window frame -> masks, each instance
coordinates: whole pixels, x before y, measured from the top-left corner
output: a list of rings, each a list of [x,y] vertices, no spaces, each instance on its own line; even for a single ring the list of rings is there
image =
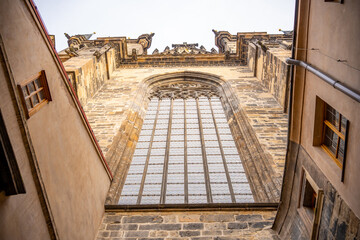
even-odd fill
[[[316,97],[315,117],[314,132],[313,146],[318,146],[322,148],[325,153],[329,156],[342,171],[341,176],[341,182],[345,181],[344,180],[344,176],[346,163],[346,156],[348,140],[350,121],[346,118],[338,111],[329,104],[324,101],[318,97]],[[330,130],[337,135],[336,147],[335,154],[324,144],[326,135],[326,129]],[[326,119],[326,112],[328,106],[335,110],[339,115],[338,121],[339,129]],[[341,139],[344,143],[343,153],[343,157],[342,164],[338,157],[340,147],[340,143]],[[341,131],[341,123],[343,116],[346,120],[345,125],[345,130],[343,134]]]
[[[324,193],[323,189],[318,187],[318,186],[307,171],[303,168],[302,168],[300,180],[299,194],[299,198],[298,202],[297,211],[305,226],[308,231],[310,232],[310,240],[317,239],[319,233],[319,229],[324,198]],[[307,183],[312,189],[316,194],[316,200],[314,204],[313,216],[312,220],[309,216],[307,207],[304,204],[304,200]]]
[[[345,157],[346,147],[345,149],[346,142],[346,138],[348,126],[348,120],[346,120],[345,134],[341,133],[341,130],[336,128],[332,123],[325,119],[325,117],[324,116],[323,125],[323,133],[322,142],[321,146],[325,151],[335,162],[340,168],[344,168],[343,167],[345,161]],[[327,127],[334,133],[337,135],[336,148],[335,154],[329,149],[327,145],[324,144],[326,136],[326,129]],[[340,162],[339,157],[340,144],[340,140],[344,140],[344,148],[343,163]],[[333,108],[335,111],[339,113],[339,129],[341,126],[342,114],[337,111]],[[327,107],[331,105],[325,104],[325,112]],[[323,115],[326,116],[326,113]]]
[[[44,70],[43,70],[17,85],[24,111],[27,119],[28,119],[38,111],[46,104],[52,100],[47,80],[46,75]],[[35,95],[37,96],[38,103],[34,105],[31,98]],[[30,91],[28,87],[29,83],[34,85],[34,91]],[[28,108],[28,107],[25,100],[30,99],[31,108]],[[35,83],[35,81],[39,79],[40,81],[41,86],[39,88]],[[42,100],[39,96],[39,92],[43,91],[43,98]],[[25,87],[28,94],[29,95],[25,96],[23,91]]]
[[[344,0],[324,0],[324,2],[330,2],[343,4],[344,2]]]
[[[4,191],[6,196],[21,194],[26,193],[25,187],[23,182],[17,161],[12,146],[6,127],[4,119],[0,108],[0,141],[1,153],[0,164],[0,192]]]
[[[233,133],[230,128],[227,121],[223,104],[220,98],[216,92],[207,93],[201,89],[196,89],[196,93],[192,93],[188,97],[186,88],[176,94],[171,91],[167,88],[153,92],[153,96],[149,98],[150,102],[153,100],[151,108],[152,124],[147,124],[146,130],[149,138],[149,147],[136,147],[135,152],[140,149],[146,154],[137,155],[137,158],[143,157],[143,169],[139,170],[137,175],[142,175],[141,180],[138,185],[140,185],[137,195],[126,193],[124,196],[122,189],[118,205],[138,205],[145,206],[151,204],[163,204],[168,206],[172,204],[199,205],[207,206],[212,204],[227,203],[233,204],[247,202],[251,203],[254,202],[254,194],[251,189],[246,173],[238,172],[248,180],[240,182],[234,179],[234,173],[229,171],[228,167],[234,165],[234,161],[228,165],[229,157],[235,155],[239,157],[239,162],[235,163],[243,167],[236,145]],[[161,149],[165,153],[160,157],[164,159],[161,173],[162,177],[161,190],[159,197],[159,202],[153,203],[143,202],[143,196],[150,197],[143,193],[145,186],[145,180],[152,176],[153,173],[147,174],[152,152],[159,148],[152,145],[160,140],[154,140],[155,132],[159,130],[158,126],[159,117],[164,115],[164,111],[169,112],[161,120],[166,119],[166,128],[166,143]],[[180,202],[166,199],[169,197],[174,197],[173,193],[167,193],[168,184],[168,178],[175,174],[168,172],[169,166],[179,165],[169,162],[172,156],[183,158],[183,172],[178,172],[184,177],[182,182],[176,182],[184,191],[179,198],[183,197],[184,201]],[[189,199],[195,197],[193,186],[190,194],[190,185],[199,184],[204,185],[206,190],[205,194],[200,194],[204,202]],[[228,186],[228,192],[225,190],[227,198],[223,203],[218,198],[220,194],[217,192],[213,192],[219,184]],[[194,160],[189,161],[188,157],[200,157],[202,168],[201,172],[188,171],[194,163]],[[216,164],[223,165],[223,171],[215,172],[208,167],[215,162],[208,158],[215,157],[219,157],[222,161]],[[171,132],[180,128],[172,122],[178,120],[182,114],[183,120],[183,133],[173,133]],[[247,184],[249,192],[245,193],[236,192],[233,188],[239,188],[239,184]],[[189,175],[200,175],[204,176],[204,181],[194,182],[194,178],[189,181]],[[210,134],[205,132],[210,127],[204,125],[207,119],[211,119],[210,124],[214,127],[214,132]],[[190,144],[195,142],[201,154],[194,154],[189,150],[194,148]],[[121,202],[122,197],[129,198],[131,194],[134,199],[133,204]],[[224,182],[220,181],[210,180],[215,174],[222,174]],[[218,128],[223,124],[228,125],[228,133],[221,133]],[[188,120],[196,120],[197,127],[188,127],[193,123],[188,123]],[[223,142],[232,142],[234,147],[224,147]],[[183,153],[174,154],[170,152],[177,149],[182,149]],[[133,179],[132,182],[127,184],[125,180],[124,186],[127,185],[127,192],[129,191],[129,186],[134,184]],[[183,136],[183,141],[177,139],[169,140],[179,135]],[[210,149],[217,149],[220,151],[216,154],[209,152]],[[198,136],[198,140],[186,139],[194,135]],[[216,147],[209,145],[209,142],[216,142],[218,146]],[[163,101],[167,102],[168,107],[164,109]],[[236,153],[225,152],[230,150],[236,149]],[[244,201],[240,200],[247,197],[253,199]],[[180,146],[172,146],[174,142],[180,144]],[[189,134],[189,128],[198,133],[193,132]],[[222,113],[224,119],[217,115]],[[212,141],[208,136],[215,137]],[[226,138],[226,136],[231,136],[231,140]],[[196,112],[193,116],[191,114],[194,110]],[[219,119],[225,120],[221,124]],[[174,186],[174,181],[169,184]],[[138,159],[135,165],[139,165]],[[134,171],[130,174],[134,177]]]

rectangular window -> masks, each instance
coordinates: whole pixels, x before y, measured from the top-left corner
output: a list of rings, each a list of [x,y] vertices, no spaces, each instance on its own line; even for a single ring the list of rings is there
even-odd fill
[[[0,192],[4,191],[7,196],[16,194],[25,193],[25,188],[21,176],[12,146],[7,132],[1,111],[0,112]]]
[[[119,201],[119,205],[170,204],[200,204],[223,203],[244,203],[255,202],[240,158],[219,97],[200,97],[198,98],[177,99],[167,98],[151,98],[136,148]]]
[[[333,108],[326,103],[325,110],[325,116],[323,124],[323,135],[322,148],[333,158],[337,165],[341,168],[343,167],[345,152],[345,137],[347,132],[348,120],[341,114]]]
[[[343,4],[344,2],[344,0],[323,0],[326,2],[332,2],[339,3]]]
[[[345,117],[335,109],[321,99],[317,97],[316,102],[315,120],[314,131],[314,137],[313,146],[320,146],[339,167],[342,171],[341,181],[345,180],[344,179],[344,173],[346,158],[347,138],[349,126],[349,122],[346,117]]]
[[[44,70],[43,70],[31,78],[18,85],[18,87],[22,102],[25,112],[27,118],[31,117],[35,113],[44,105],[48,102],[51,101],[51,97],[47,82],[46,76]]]
[[[323,201],[323,190],[319,188],[313,179],[312,179],[307,171],[303,169],[301,177],[300,192],[299,197],[298,212],[304,224],[310,235],[310,239],[317,239],[321,214]]]

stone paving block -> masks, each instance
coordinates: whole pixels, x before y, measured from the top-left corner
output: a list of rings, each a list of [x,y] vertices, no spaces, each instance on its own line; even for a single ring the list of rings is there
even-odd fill
[[[150,237],[167,237],[169,235],[169,231],[150,231],[149,236]]]
[[[161,223],[163,222],[163,218],[160,216],[127,216],[123,218],[123,223]]]
[[[196,236],[200,236],[200,231],[180,231],[179,233],[181,237],[189,237]]]
[[[176,216],[172,215],[167,215],[163,216],[164,223],[175,223],[179,220],[177,220],[177,216],[175,215]]]
[[[123,235],[123,231],[111,231],[110,236],[111,239],[118,237],[122,237]]]
[[[215,231],[211,231],[205,230],[207,231],[201,231],[201,235],[204,236],[220,236],[222,235],[222,231],[219,230]]]
[[[125,232],[125,237],[148,237],[149,233],[149,231],[129,231]]]
[[[225,214],[215,214],[203,215],[200,217],[200,221],[203,222],[227,222],[232,221],[234,220],[234,216],[233,214],[229,214],[223,213]]]
[[[216,223],[205,223],[205,229],[208,230],[212,231],[221,230],[225,230],[226,228],[226,223],[214,222]]]
[[[268,221],[269,222],[262,221],[264,222],[250,222],[248,223],[250,228],[263,228],[269,226],[273,225],[272,224],[272,222]]]
[[[120,223],[122,218],[121,214],[120,216],[118,215],[107,215],[104,220],[104,223]]]
[[[110,236],[110,232],[108,231],[100,231],[98,235],[98,237],[105,237],[103,238],[108,237]]]
[[[138,238],[138,240],[164,240],[164,238]]]
[[[212,237],[192,237],[191,240],[212,240]]]
[[[247,222],[243,222],[241,223],[228,223],[228,227],[226,228],[231,229],[247,229],[248,227],[248,226]]]
[[[139,226],[139,230],[169,230],[167,231],[174,230],[181,230],[181,224],[149,224],[147,225],[141,225]]]
[[[178,218],[179,222],[195,222],[200,221],[200,215],[188,214],[186,215],[179,215]]]
[[[186,230],[200,230],[204,229],[204,224],[202,223],[191,223],[187,224],[183,224],[183,229]]]
[[[106,226],[106,230],[120,230],[122,227],[122,225],[118,224],[109,224]]]
[[[256,215],[239,215],[235,217],[236,219],[236,221],[248,222],[251,221],[261,221],[263,220],[262,215],[258,215],[254,214]]]

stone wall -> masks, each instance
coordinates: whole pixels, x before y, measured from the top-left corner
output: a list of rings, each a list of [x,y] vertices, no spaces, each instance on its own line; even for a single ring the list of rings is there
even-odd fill
[[[75,240],[94,239],[104,212],[104,203],[109,185],[111,180],[89,128],[86,123],[74,96],[69,90],[68,80],[64,77],[61,67],[45,34],[46,30],[41,25],[34,11],[35,7],[31,6],[31,1],[11,0],[0,1],[0,8],[1,58],[0,76],[1,90],[1,102],[0,106],[9,136],[25,187],[26,193],[13,196],[4,196],[0,193],[0,239],[12,239],[16,240],[29,239],[70,239]],[[38,106],[35,113],[26,120],[17,85],[29,80],[41,71],[45,72],[52,101]]]
[[[193,55],[190,54],[181,56],[177,55],[173,56],[165,55],[161,55],[159,56],[155,55],[142,56],[138,56],[136,60],[131,60],[123,59],[121,63],[121,68],[126,68],[149,67],[168,67],[191,66],[238,66],[242,63],[234,56],[229,56],[228,58],[223,54],[209,54]]]
[[[288,106],[289,88],[290,66],[285,62],[286,58],[291,57],[291,51],[280,48],[270,48],[265,51],[264,48],[257,44],[250,43],[248,47],[248,66],[254,74],[262,83],[269,91],[283,108],[285,113],[287,112]]]
[[[303,148],[295,143],[291,142],[289,159],[286,166],[287,170],[284,177],[284,183],[282,195],[282,205],[280,205],[274,226],[274,229],[278,231],[280,236],[285,239],[310,239],[311,229],[306,223],[301,216],[299,210],[299,197],[301,189],[302,175],[302,169],[306,170],[319,188],[324,191],[323,205],[321,211],[319,231],[318,239],[360,239],[360,220],[352,211],[347,204],[341,197],[337,191],[327,179]]]
[[[65,68],[72,83],[74,89],[82,105],[86,104],[89,98],[92,98],[99,89],[110,77],[115,68],[115,50],[106,44],[104,47],[91,47],[82,49],[78,51],[79,56],[70,59],[63,63]]]
[[[287,115],[283,113],[283,109],[258,79],[254,78],[247,67],[222,67],[186,67],[160,68],[146,68],[120,69],[113,72],[112,79],[106,82],[102,89],[84,106],[85,112],[102,149],[106,156],[112,144],[118,133],[125,131],[125,126],[120,128],[125,119],[129,116],[129,109],[132,104],[136,104],[134,100],[141,81],[154,75],[182,71],[195,71],[216,74],[230,83],[238,98],[241,106],[244,110],[251,126],[252,126],[261,145],[268,157],[274,161],[273,168],[280,173],[282,173],[284,164],[286,146],[287,128]],[[146,110],[146,106],[136,106],[144,113]],[[107,157],[110,165],[112,165],[111,160]]]
[[[171,212],[150,212],[146,213],[134,212],[106,212],[101,225],[97,236],[97,240],[136,239],[200,239],[204,240],[211,239],[222,239],[226,240],[237,239],[278,239],[276,233],[270,229],[276,212],[274,210],[266,211],[259,211],[242,210],[238,211],[229,211]]]

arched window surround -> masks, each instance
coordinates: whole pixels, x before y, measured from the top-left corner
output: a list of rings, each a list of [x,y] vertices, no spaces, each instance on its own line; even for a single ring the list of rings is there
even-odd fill
[[[115,173],[114,178],[107,196],[106,205],[116,205],[119,199],[120,195],[135,149],[146,112],[150,97],[154,94],[154,90],[167,84],[177,84],[181,83],[192,84],[201,84],[208,87],[211,91],[221,99],[223,108],[245,170],[252,190],[255,202],[268,203],[273,203],[278,201],[280,193],[281,180],[281,176],[272,169],[273,161],[265,153],[260,144],[248,120],[230,83],[217,75],[199,72],[185,71],[180,72],[168,73],[152,76],[145,79],[139,83],[138,88],[129,108],[127,111],[126,118],[122,123],[119,133],[115,138],[106,157],[109,163],[111,170]]]

